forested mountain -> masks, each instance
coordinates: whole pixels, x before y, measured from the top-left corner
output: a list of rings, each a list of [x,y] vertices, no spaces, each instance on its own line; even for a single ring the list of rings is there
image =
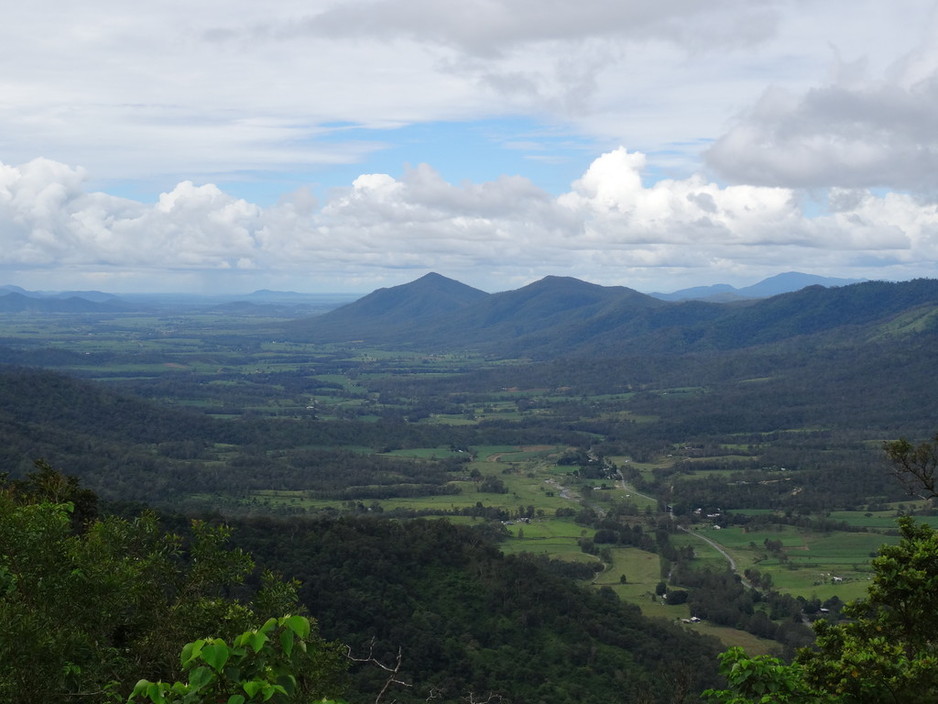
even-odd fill
[[[295,322],[288,327],[287,337],[312,341],[351,341],[426,349],[470,349],[498,356],[550,357],[650,353],[676,353],[737,349],[813,335],[841,336],[847,333],[860,342],[896,332],[938,332],[938,280],[924,279],[900,283],[868,282],[835,288],[815,286],[749,303],[665,302],[623,287],[604,287],[565,277],[549,277],[514,291],[459,299],[458,306],[449,298],[441,298],[445,311],[426,306],[444,281],[448,289],[459,285],[441,277],[427,277],[404,286],[377,291],[362,300],[324,316]]]
[[[402,329],[408,329],[419,321],[443,318],[457,311],[487,298],[489,294],[435,273],[430,273],[411,283],[393,287],[379,289],[362,298],[316,318],[314,328],[317,339],[328,341],[343,341],[351,337],[372,335],[370,326],[379,319],[383,337],[394,337]],[[305,330],[305,321],[296,325],[298,330]]]

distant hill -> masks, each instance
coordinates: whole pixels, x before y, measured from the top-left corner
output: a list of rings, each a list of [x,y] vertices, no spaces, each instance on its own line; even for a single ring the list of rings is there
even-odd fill
[[[826,287],[836,287],[860,283],[865,280],[825,277],[797,272],[787,272],[767,278],[756,284],[739,289],[727,284],[719,284],[688,288],[669,293],[649,293],[653,297],[669,301],[694,300],[705,300],[719,302],[756,298],[763,298],[800,290],[809,286],[818,285]]]
[[[339,341],[364,337],[379,337],[383,340],[393,339],[400,331],[409,329],[421,321],[429,319],[441,319],[458,311],[488,298],[490,294],[436,273],[428,273],[415,281],[394,287],[379,289],[359,299],[320,316],[297,321],[287,327],[291,336],[309,336],[314,339],[325,341]]]
[[[360,300],[319,317],[295,322],[286,333],[295,339],[400,346],[423,350],[468,349],[493,355],[544,358],[573,355],[658,353],[665,354],[735,349],[813,335],[842,334],[876,336],[883,326],[917,332],[938,332],[938,280],[924,279],[901,283],[867,282],[832,288],[816,285],[794,292],[757,300],[723,303],[695,300],[668,302],[622,287],[604,287],[565,277],[549,277],[514,291],[489,295],[436,275],[390,289],[380,289]],[[891,321],[904,315],[913,315],[916,324],[903,326]]]
[[[117,295],[98,291],[30,291],[14,285],[1,285],[0,290],[0,313],[105,313],[139,311],[151,313],[170,309],[174,312],[198,310],[232,316],[297,318],[323,314],[359,297],[353,294],[335,293],[304,293],[261,290],[246,295],[220,294],[137,293]]]
[[[115,297],[102,294],[107,297],[93,300],[78,295],[49,297],[37,297],[13,291],[5,294],[0,294],[0,312],[10,313],[29,312],[80,313],[103,312],[111,312],[125,309],[124,305]]]

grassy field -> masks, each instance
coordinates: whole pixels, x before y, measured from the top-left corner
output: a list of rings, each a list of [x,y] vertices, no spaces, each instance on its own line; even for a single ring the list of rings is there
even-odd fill
[[[865,595],[870,574],[869,561],[882,544],[896,541],[895,537],[872,533],[836,531],[822,532],[778,524],[771,529],[747,532],[743,527],[732,527],[719,530],[700,530],[701,534],[723,546],[736,561],[740,572],[750,568],[771,576],[776,589],[795,595],[825,599],[835,595],[845,600],[856,598]],[[773,542],[781,545],[781,550],[769,550],[766,545]]]

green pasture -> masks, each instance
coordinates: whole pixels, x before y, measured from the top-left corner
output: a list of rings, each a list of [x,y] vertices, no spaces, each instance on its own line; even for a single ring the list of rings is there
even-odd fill
[[[476,425],[480,420],[476,417],[470,418],[465,414],[433,414],[420,422],[455,426],[466,425]]]
[[[622,599],[635,603],[645,600],[654,593],[656,585],[661,581],[659,555],[633,547],[613,547],[608,551],[612,554],[613,561],[604,572],[598,575],[594,581],[595,586],[608,586],[614,589]],[[621,584],[621,578],[625,574],[626,584]]]
[[[883,532],[897,530],[897,520],[898,516],[896,509],[886,511],[869,512],[853,511],[832,511],[829,516],[830,520],[843,521],[850,525]],[[934,528],[938,528],[938,516],[916,516],[915,520],[926,524]]]
[[[508,542],[516,542],[522,545],[535,544],[542,540],[576,542],[579,538],[592,536],[594,532],[591,528],[584,527],[567,518],[563,519],[549,516],[542,518],[536,518],[527,522],[511,521],[506,527],[512,539]],[[509,551],[516,552],[524,552],[523,548],[512,546]]]
[[[553,518],[535,519],[530,522],[511,522],[507,527],[511,537],[500,546],[505,554],[529,553],[548,556],[555,559],[592,563],[598,561],[597,557],[583,552],[577,542],[580,537],[591,535],[593,531],[577,525],[570,521]]]
[[[770,530],[746,531],[740,527],[730,527],[719,531],[711,530],[701,533],[723,546],[737,560],[737,568],[741,571],[752,568],[771,575],[775,588],[786,593],[808,597],[815,595],[823,599],[836,595],[845,600],[862,596],[866,592],[870,561],[883,543],[896,542],[896,537],[873,533],[836,531],[824,532],[790,526],[780,525]],[[782,547],[781,556],[766,549],[764,540],[781,542]],[[704,554],[702,546],[698,554]]]
[[[715,625],[704,621],[691,624],[685,624],[686,627],[699,633],[716,637],[727,647],[739,646],[743,648],[748,655],[776,655],[781,649],[779,642],[761,638],[747,632],[728,627]]]
[[[541,458],[557,451],[556,447],[549,446],[527,447],[505,446],[487,446],[472,449],[488,459],[471,461],[465,467],[464,477],[475,468],[482,474],[495,476],[503,482],[507,491],[503,493],[481,492],[477,482],[463,479],[455,479],[450,483],[461,491],[456,494],[379,499],[361,498],[362,503],[369,505],[376,503],[385,511],[397,509],[420,511],[450,511],[482,505],[501,509],[515,516],[533,506],[538,518],[550,518],[558,508],[576,508],[579,504],[572,493],[566,499],[563,488],[548,471],[553,466]],[[283,492],[270,490],[254,492],[252,497],[270,506],[288,505],[308,509],[342,508],[343,500],[322,500],[309,498],[304,492]],[[396,450],[384,454],[390,456],[428,461],[455,456],[450,447],[428,447]],[[547,537],[536,535],[536,527],[529,537]]]
[[[845,602],[865,597],[870,583],[871,571],[857,571],[851,568],[845,569],[833,569],[806,568],[786,569],[776,570],[761,569],[763,572],[768,571],[772,576],[774,588],[781,592],[808,598],[818,598],[823,601],[836,596]],[[838,582],[833,579],[838,576],[842,581]]]
[[[677,549],[689,545],[694,549],[694,569],[712,569],[716,571],[728,569],[728,563],[725,557],[721,553],[708,543],[692,535],[684,533],[676,533],[671,535],[671,542]]]
[[[519,447],[510,445],[479,445],[471,448],[476,457],[479,461],[498,461],[492,457],[521,451]]]
[[[395,457],[404,457],[431,460],[432,459],[441,459],[459,455],[448,447],[435,447],[433,448],[413,448],[393,450],[385,453],[378,453],[384,456]]]
[[[614,590],[622,600],[637,605],[645,616],[673,621],[690,618],[689,606],[685,605],[668,605],[654,594],[657,584],[661,581],[659,556],[633,547],[611,548],[613,563],[593,581],[596,587],[606,586]],[[700,633],[717,637],[727,647],[742,646],[751,654],[764,654],[779,648],[776,642],[758,638],[748,633],[731,628],[717,626],[703,622],[683,625]],[[624,585],[620,580],[622,574],[627,579]],[[685,537],[694,540],[690,535]]]

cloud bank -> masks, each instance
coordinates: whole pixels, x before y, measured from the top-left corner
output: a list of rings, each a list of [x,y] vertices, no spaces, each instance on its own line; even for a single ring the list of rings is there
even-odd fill
[[[229,286],[286,284],[308,290],[361,290],[409,279],[432,269],[489,290],[511,288],[549,273],[571,275],[602,284],[621,284],[644,290],[660,290],[719,280],[733,282],[790,269],[873,278],[906,278],[933,272],[938,261],[938,206],[898,192],[879,195],[865,189],[832,189],[823,216],[807,216],[797,191],[780,187],[719,185],[700,176],[643,184],[646,156],[620,147],[598,157],[565,194],[551,196],[524,177],[505,177],[492,182],[451,184],[425,164],[399,175],[365,174],[321,203],[303,189],[266,208],[232,196],[213,185],[182,182],[150,204],[86,190],[87,173],[44,158],[0,169],[0,270],[10,273],[64,269],[71,277],[114,290],[157,284],[171,290],[188,276],[229,272]]]
[[[800,188],[838,187],[859,188],[884,187],[938,195],[938,42],[938,15],[933,11],[925,27],[923,43],[890,62],[880,76],[873,76],[865,57],[851,63],[837,61],[830,80],[799,93],[773,84],[754,105],[743,112],[728,131],[715,142],[706,155],[708,163],[722,175],[739,182]]]

